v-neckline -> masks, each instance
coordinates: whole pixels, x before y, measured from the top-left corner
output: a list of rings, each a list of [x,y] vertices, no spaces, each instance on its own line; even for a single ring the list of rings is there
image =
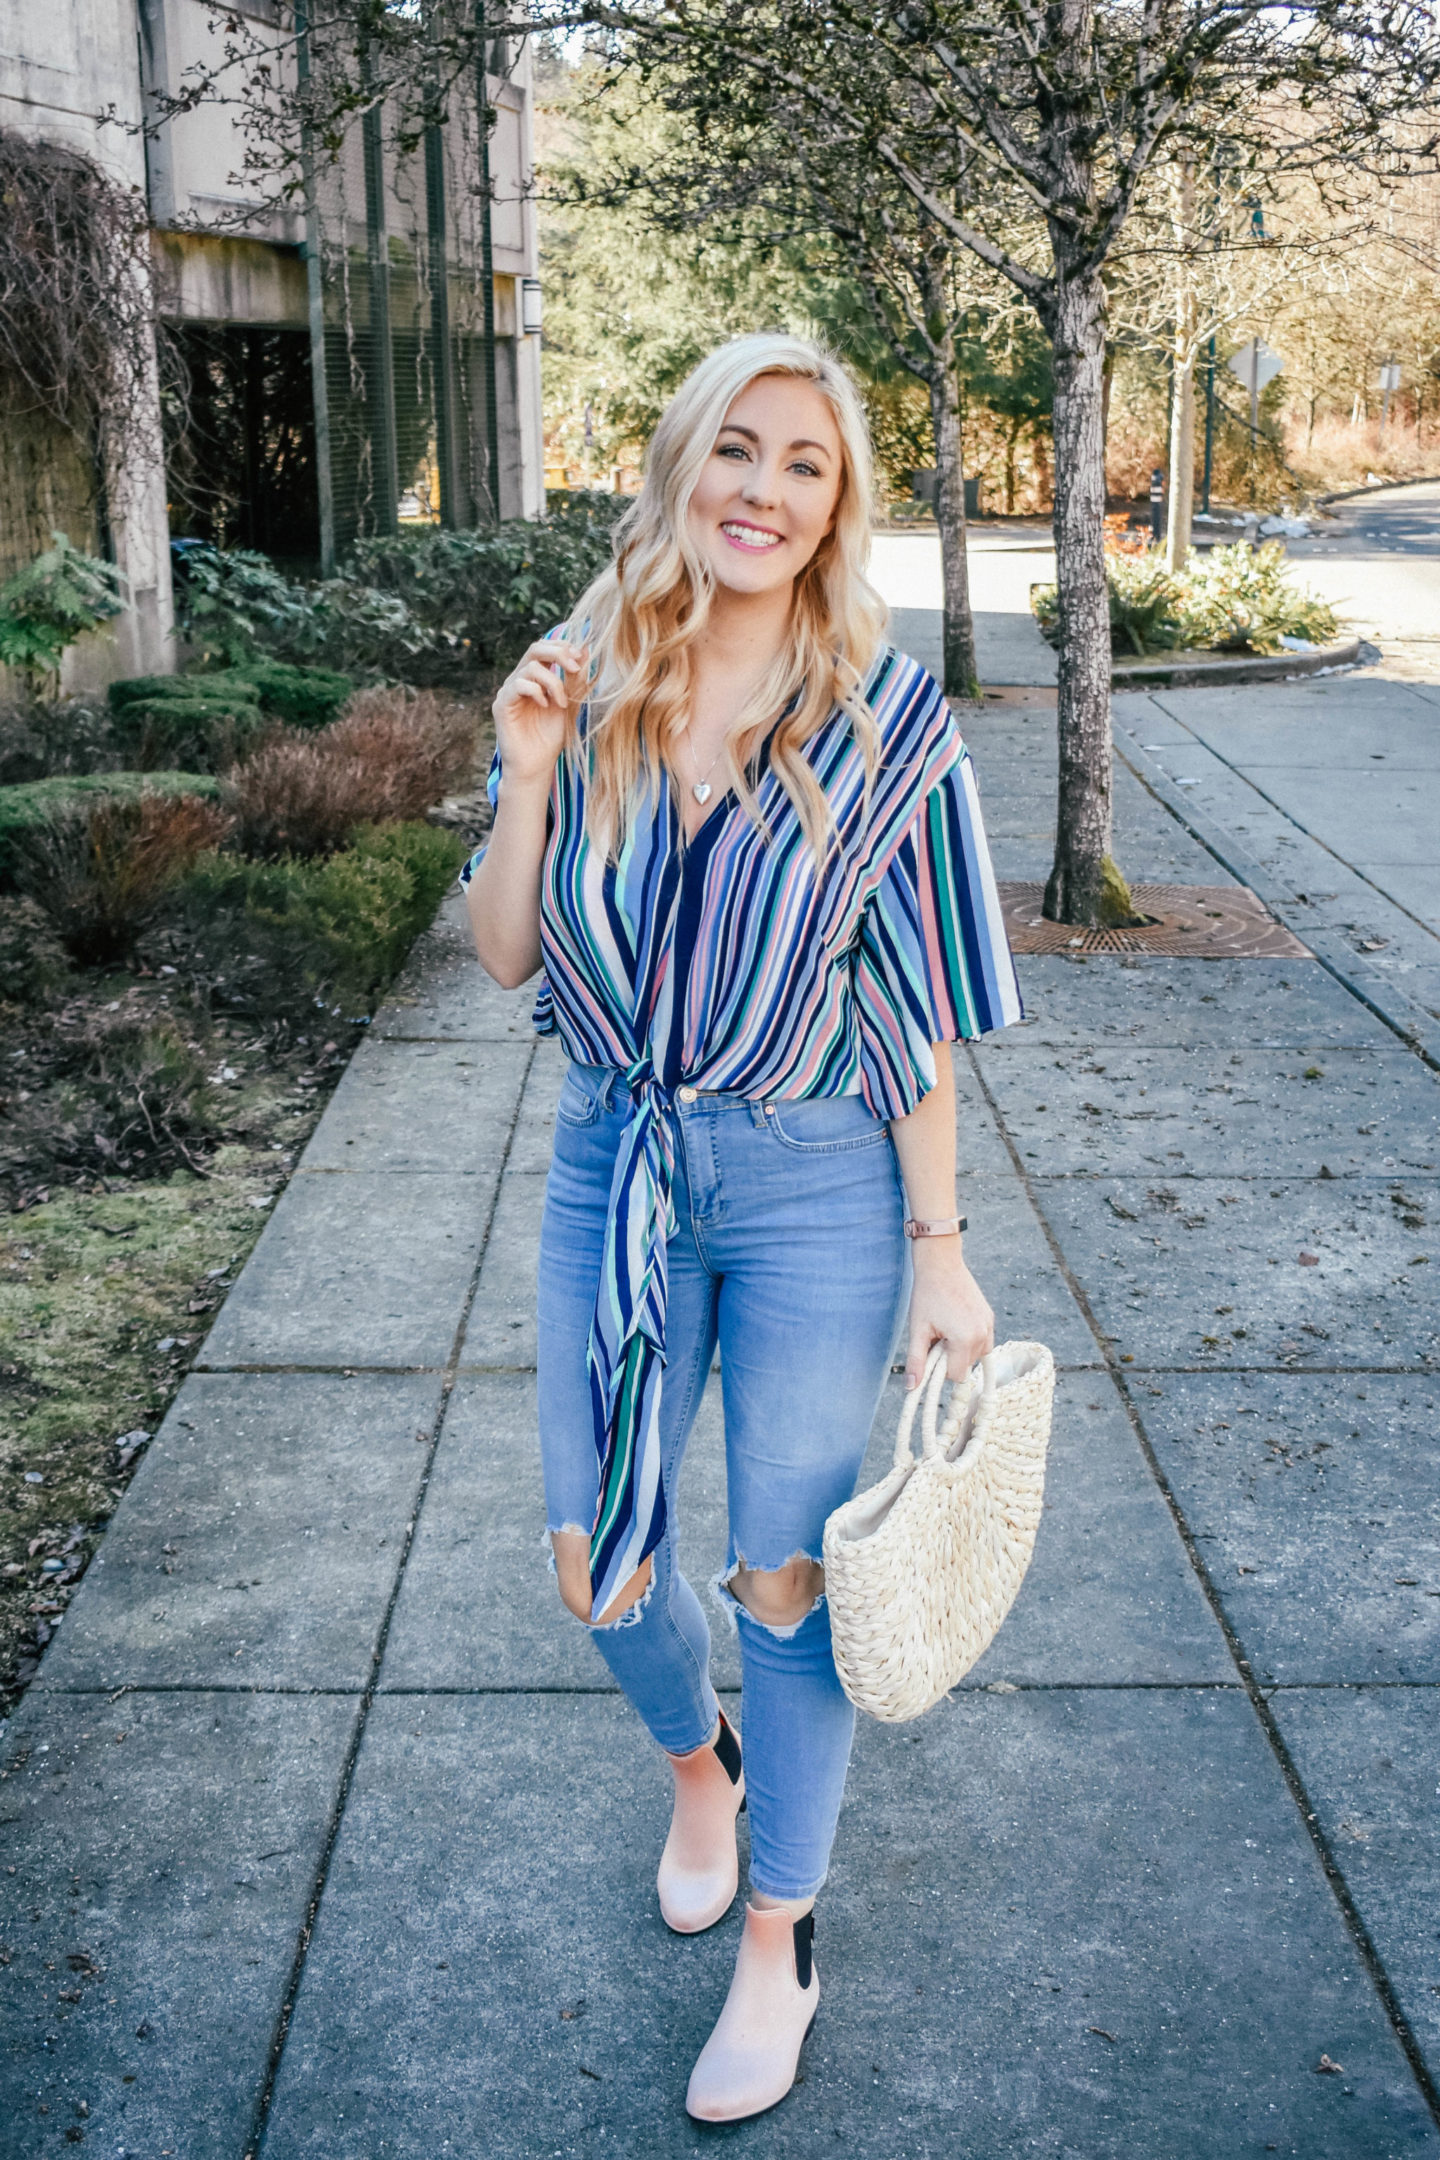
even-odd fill
[[[726,814],[736,799],[734,788],[727,788],[713,808],[707,811],[693,830],[687,829],[683,803],[679,805],[677,811],[682,842],[687,849],[693,847],[700,836],[717,817]]]

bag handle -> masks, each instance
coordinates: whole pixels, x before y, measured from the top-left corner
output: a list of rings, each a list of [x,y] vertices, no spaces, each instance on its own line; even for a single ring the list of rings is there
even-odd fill
[[[972,1368],[964,1394],[953,1392],[950,1411],[939,1434],[937,1450],[950,1460],[949,1449],[958,1436],[967,1412],[994,1398],[997,1387],[995,1351],[983,1355],[977,1368]],[[960,1455],[952,1459],[957,1462],[974,1451],[973,1426]],[[975,1373],[978,1368],[980,1378],[979,1397],[975,1396]]]
[[[915,1460],[911,1454],[911,1433],[915,1427],[915,1413],[924,1399],[924,1416],[920,1422],[920,1458],[938,1455],[942,1445],[937,1423],[939,1419],[939,1399],[946,1388],[946,1345],[931,1344],[919,1385],[907,1391],[896,1436],[896,1454],[891,1469],[902,1469],[902,1465]]]
[[[938,1425],[939,1406],[945,1383],[948,1358],[944,1342],[932,1343],[920,1384],[906,1394],[898,1426],[892,1467],[897,1469],[914,1460],[911,1450],[911,1439],[916,1411],[923,1401],[921,1460],[944,1453],[959,1431],[965,1411],[969,1407],[974,1385],[974,1371],[963,1394],[957,1390],[943,1428]],[[995,1354],[991,1351],[979,1361],[981,1400],[993,1398],[996,1390]]]
[[[931,1347],[921,1381],[905,1395],[898,1426],[892,1467],[898,1469],[912,1461],[911,1438],[916,1412],[924,1397],[925,1411],[922,1427],[922,1455],[933,1453],[937,1443],[936,1423],[940,1393],[944,1384],[946,1355],[944,1343],[935,1343]]]

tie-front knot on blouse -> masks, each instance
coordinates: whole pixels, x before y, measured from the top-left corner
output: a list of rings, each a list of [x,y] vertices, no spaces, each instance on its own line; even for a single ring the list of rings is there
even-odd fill
[[[861,1094],[877,1118],[905,1117],[935,1084],[934,1043],[976,1036],[1022,1016],[970,758],[938,683],[913,659],[881,647],[863,690],[879,729],[879,760],[866,806],[864,758],[848,716],[838,707],[803,748],[831,809],[835,838],[820,868],[795,808],[760,750],[756,791],[765,831],[727,794],[688,842],[669,786],[639,800],[617,860],[592,845],[586,831],[584,758],[561,758],[552,783],[541,893],[542,983],[534,1014],[537,1030],[558,1035],[572,1059],[618,1070],[628,1086],[631,1114],[618,1155],[589,1355],[600,1491],[591,1546],[593,1609],[599,1616],[659,1542],[666,1522],[657,1427],[665,1354],[666,1259],[675,1141],[670,1100],[677,1085],[771,1099]],[[489,777],[495,802],[502,770],[498,752]]]

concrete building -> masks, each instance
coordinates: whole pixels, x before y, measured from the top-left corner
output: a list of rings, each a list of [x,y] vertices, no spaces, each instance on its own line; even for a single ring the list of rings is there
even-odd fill
[[[122,565],[131,603],[113,633],[85,641],[67,657],[67,685],[174,664],[169,539],[185,536],[265,549],[296,573],[328,569],[364,536],[430,523],[458,526],[541,512],[544,498],[539,366],[539,279],[531,171],[531,80],[528,48],[496,39],[486,53],[486,85],[452,90],[442,120],[407,142],[380,107],[354,119],[336,159],[316,161],[314,184],[295,206],[278,207],[246,175],[245,103],[208,98],[178,113],[170,102],[219,58],[226,33],[207,0],[11,0],[0,12],[0,127],[24,139],[64,144],[146,199],[162,350],[146,391],[151,407],[125,473],[88,470],[73,441],[23,415],[13,386],[0,382],[0,579],[41,551],[55,528]],[[275,42],[279,77],[294,77],[295,17],[283,0],[239,0],[240,38]]]

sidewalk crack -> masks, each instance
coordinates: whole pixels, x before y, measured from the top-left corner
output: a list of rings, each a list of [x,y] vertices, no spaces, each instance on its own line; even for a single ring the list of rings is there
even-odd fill
[[[1084,1288],[1067,1259],[984,1072],[972,1042],[963,1048],[1056,1264],[1099,1349],[1148,1468],[1168,1508],[1198,1582],[1219,1627],[1246,1694],[1268,1742],[1352,1940],[1433,2119],[1440,2125],[1440,2089],[1397,1995],[1395,1987],[1331,1846],[1267,1698],[1274,1686],[1258,1682],[1175,1491],[1158,1458],[1114,1346],[1101,1328]]]

